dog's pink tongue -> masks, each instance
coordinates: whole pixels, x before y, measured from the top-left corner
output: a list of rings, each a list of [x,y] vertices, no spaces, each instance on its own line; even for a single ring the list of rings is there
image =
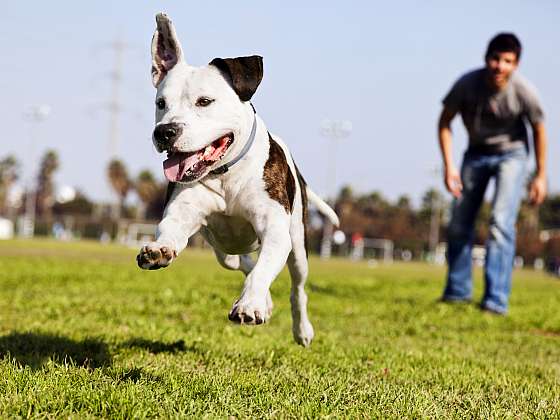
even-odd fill
[[[167,159],[163,162],[164,174],[167,179],[172,182],[176,182],[180,181],[183,177],[184,173],[196,163],[199,159],[198,153],[194,153],[190,155],[186,153],[176,153]]]

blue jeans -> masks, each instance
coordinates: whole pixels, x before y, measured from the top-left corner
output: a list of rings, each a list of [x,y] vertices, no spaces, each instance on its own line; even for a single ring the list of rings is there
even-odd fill
[[[443,296],[443,300],[470,300],[472,295],[472,252],[475,219],[483,200],[486,189],[491,178],[495,178],[495,192],[492,202],[489,236],[486,246],[485,277],[485,289],[481,307],[500,313],[507,313],[508,301],[511,289],[511,278],[515,251],[516,221],[520,203],[525,184],[527,167],[527,153],[525,148],[501,154],[484,155],[465,152],[461,172],[463,188],[461,197],[454,200],[448,232],[448,260],[449,268],[446,287]]]

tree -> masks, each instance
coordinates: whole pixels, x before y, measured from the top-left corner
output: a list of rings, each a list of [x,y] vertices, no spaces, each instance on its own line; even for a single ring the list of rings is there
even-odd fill
[[[353,190],[351,186],[347,185],[346,185],[341,188],[337,200],[337,202],[342,201],[352,201],[354,196]]]
[[[54,203],[54,189],[53,176],[59,165],[59,160],[56,151],[52,150],[48,150],[43,157],[41,161],[38,177],[37,190],[37,206],[38,214],[43,216],[50,217],[52,213],[52,207]]]
[[[8,196],[11,188],[17,179],[18,178],[17,173],[19,169],[19,164],[14,156],[10,155],[0,160],[0,214],[6,215],[9,213],[8,208]]]
[[[52,209],[54,214],[58,216],[70,215],[73,216],[91,216],[94,206],[93,202],[82,192],[78,190],[76,193],[75,197],[71,200],[63,203],[57,202],[54,204]]]
[[[120,219],[123,210],[124,202],[128,193],[132,187],[132,183],[129,178],[126,168],[123,162],[117,159],[114,159],[109,162],[107,173],[109,181],[118,198],[117,203],[115,207],[114,216],[116,219]]]
[[[421,207],[421,211],[426,211],[424,212],[430,213],[434,205],[435,204],[444,202],[444,199],[442,193],[436,189],[432,188],[426,191],[423,195],[421,200],[422,202]]]
[[[151,171],[147,170],[142,170],[139,174],[136,180],[135,185],[135,189],[138,196],[140,200],[140,208],[138,216],[141,219],[145,219],[146,215],[146,210],[154,200],[160,193],[161,188],[158,185]]]
[[[365,215],[374,217],[378,217],[382,215],[390,206],[388,201],[383,197],[382,192],[374,191],[366,195],[362,196],[357,199],[357,204],[360,209]]]
[[[412,206],[410,197],[406,195],[402,195],[398,197],[396,205],[397,208],[408,212],[412,211]]]
[[[541,225],[543,229],[560,229],[560,194],[557,194],[548,196],[542,204],[539,209],[539,217]]]
[[[163,215],[168,189],[168,183],[164,183],[158,183],[157,186],[158,190],[153,199],[148,205],[146,211],[146,219],[161,219]]]

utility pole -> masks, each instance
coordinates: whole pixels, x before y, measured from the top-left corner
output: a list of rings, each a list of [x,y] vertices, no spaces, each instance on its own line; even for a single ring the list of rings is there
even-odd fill
[[[109,100],[105,106],[109,113],[109,137],[108,150],[109,162],[117,158],[119,154],[120,120],[123,110],[120,97],[121,91],[121,87],[123,80],[123,73],[124,55],[129,46],[123,39],[119,33],[112,42],[107,45],[107,48],[111,49],[114,55],[113,69],[110,73],[111,87],[110,96]],[[110,187],[111,195],[113,196],[111,208],[111,212],[112,218],[116,220],[120,219],[120,203],[117,194]]]
[[[28,175],[27,188],[25,202],[25,213],[20,226],[20,235],[26,238],[32,238],[34,235],[35,226],[37,187],[36,172],[33,170],[35,157],[33,153],[39,125],[49,116],[51,109],[49,105],[41,104],[43,105],[34,105],[25,110],[23,115],[24,119],[30,123],[30,141],[28,155],[31,166]]]
[[[438,189],[434,187],[432,196],[430,200],[430,225],[429,242],[429,246],[432,262],[436,262],[436,249],[439,242],[440,217],[440,213],[441,205],[440,200],[438,196]],[[431,175],[441,181],[442,175],[442,168],[439,166],[434,166],[430,171]]]
[[[109,125],[109,153],[110,159],[116,158],[118,154],[119,128],[119,120],[122,109],[120,101],[120,95],[121,85],[123,78],[123,60],[124,52],[129,48],[119,35],[109,46],[114,52],[114,65],[113,70],[110,75],[112,83],[111,84],[111,96],[107,106],[109,111],[110,124]]]
[[[435,253],[437,245],[439,241],[439,224],[440,226],[439,217],[439,200],[437,196],[436,191],[434,189],[430,202],[430,210],[431,214],[430,221],[429,247],[429,248],[433,258],[435,258]]]

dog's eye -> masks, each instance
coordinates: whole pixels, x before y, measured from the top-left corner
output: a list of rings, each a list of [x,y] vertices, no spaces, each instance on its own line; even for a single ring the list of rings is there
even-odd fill
[[[164,99],[162,98],[158,98],[156,102],[156,105],[158,109],[162,110],[166,107],[166,103]]]
[[[196,102],[196,106],[203,107],[205,107],[211,104],[215,100],[205,97],[199,97]]]

